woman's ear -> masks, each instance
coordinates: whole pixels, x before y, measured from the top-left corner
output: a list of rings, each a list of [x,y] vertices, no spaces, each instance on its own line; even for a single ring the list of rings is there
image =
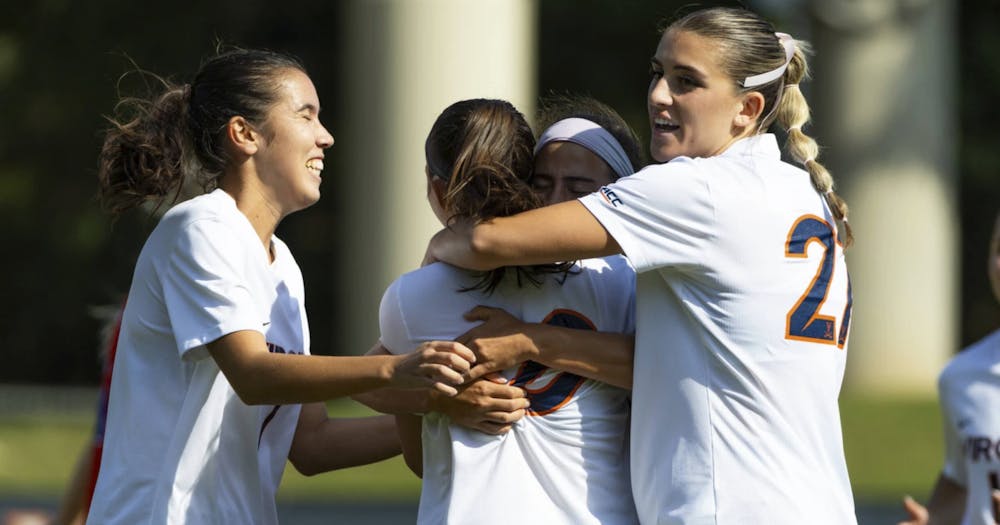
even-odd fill
[[[757,91],[751,91],[742,95],[740,107],[738,112],[734,118],[733,122],[735,126],[743,128],[751,126],[761,117],[765,101],[763,95]]]
[[[444,208],[444,197],[447,192],[447,182],[437,177],[431,175],[427,167],[425,167],[425,173],[427,178],[428,190],[428,199],[433,199],[433,203],[438,207],[442,209]]]
[[[255,154],[260,146],[259,142],[261,137],[245,118],[240,116],[233,116],[227,124],[226,131],[227,137],[234,147],[239,151],[248,156]]]

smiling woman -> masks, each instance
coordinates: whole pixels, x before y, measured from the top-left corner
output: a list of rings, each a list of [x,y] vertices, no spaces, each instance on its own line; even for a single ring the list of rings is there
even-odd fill
[[[801,131],[810,111],[796,85],[806,77],[805,47],[752,12],[740,9],[707,9],[694,12],[671,24],[662,35],[653,56],[648,98],[652,157],[661,163],[620,179],[580,199],[486,221],[459,221],[434,235],[428,253],[438,260],[471,269],[561,261],[623,253],[637,269],[636,324],[630,445],[632,493],[642,523],[792,524],[815,523],[843,525],[857,522],[843,451],[837,400],[845,367],[852,301],[843,248],[851,242],[844,202],[833,192],[831,175],[816,161],[817,144]],[[788,151],[802,168],[782,161],[776,137],[766,132],[775,121],[788,131]]]
[[[116,213],[150,201],[158,208],[176,203],[188,181],[199,180],[209,192],[172,207],[147,239],[138,260],[122,318],[110,390],[102,462],[88,521],[105,524],[158,523],[277,523],[274,495],[287,459],[305,475],[376,461],[400,452],[392,419],[387,416],[332,421],[319,401],[387,386],[436,389],[452,395],[473,358],[469,350],[454,343],[425,343],[411,353],[397,356],[341,357],[311,356],[301,273],[287,246],[273,233],[283,218],[319,200],[324,151],[335,141],[319,120],[320,102],[312,82],[300,62],[275,52],[235,49],[212,58],[204,64],[190,85],[166,87],[155,100],[126,99],[105,138],[99,175],[104,204]]]

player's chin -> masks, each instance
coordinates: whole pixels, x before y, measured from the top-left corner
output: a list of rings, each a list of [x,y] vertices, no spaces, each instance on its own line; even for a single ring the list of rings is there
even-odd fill
[[[663,163],[668,162],[682,154],[676,140],[670,136],[654,136],[650,142],[650,155],[656,162]]]

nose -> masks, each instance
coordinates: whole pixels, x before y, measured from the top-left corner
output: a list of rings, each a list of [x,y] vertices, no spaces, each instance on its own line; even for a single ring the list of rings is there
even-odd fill
[[[329,132],[321,123],[320,126],[320,132],[317,138],[317,145],[321,148],[325,149],[333,145],[335,141],[333,136]]]
[[[568,187],[565,185],[559,185],[553,189],[549,196],[549,199],[547,205],[555,204],[565,202],[573,199],[575,197],[570,192]]]
[[[665,106],[672,103],[672,97],[668,83],[662,75],[651,80],[648,96],[649,105],[654,107]]]

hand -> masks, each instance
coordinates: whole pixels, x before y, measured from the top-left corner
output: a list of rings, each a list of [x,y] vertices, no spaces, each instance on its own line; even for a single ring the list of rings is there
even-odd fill
[[[458,393],[455,387],[464,383],[471,366],[476,360],[474,353],[468,348],[460,343],[448,341],[433,341],[423,343],[415,350],[409,353],[396,356],[391,374],[392,386],[398,388],[429,388],[452,397]]]
[[[478,306],[464,315],[466,320],[484,322],[459,337],[457,341],[469,347],[476,354],[476,363],[469,373],[469,379],[475,379],[488,373],[500,371],[514,366],[538,355],[539,350],[532,339],[527,333],[535,325],[523,322],[501,309],[482,306]]]
[[[431,396],[431,410],[448,415],[452,423],[489,434],[500,435],[508,432],[514,423],[522,418],[530,404],[523,389],[517,387],[509,386],[505,380],[497,374],[491,374],[474,381],[459,389],[459,394],[453,397]]]
[[[900,522],[898,525],[927,525],[929,522],[929,514],[926,508],[908,495],[903,498],[903,506],[908,515],[908,520]]]
[[[425,257],[425,263],[440,261],[448,263],[461,268],[484,271],[496,268],[503,265],[489,257],[483,258],[474,245],[473,233],[481,223],[471,219],[457,219],[449,222],[448,226],[434,234],[429,243]]]

